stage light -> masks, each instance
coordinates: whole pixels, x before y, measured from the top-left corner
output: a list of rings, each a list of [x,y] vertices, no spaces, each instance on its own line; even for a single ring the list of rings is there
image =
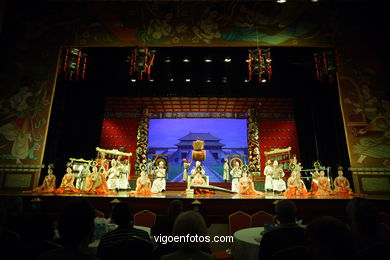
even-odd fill
[[[185,79],[186,82],[190,82],[192,80],[190,79]]]
[[[155,50],[150,50],[150,49],[146,47],[147,48],[136,48],[131,51],[131,56],[127,58],[130,64],[130,69],[129,73],[131,77],[133,74],[137,74],[138,79],[141,80],[143,79],[143,74],[146,73],[147,75],[148,80],[150,80],[151,68],[153,66],[155,57]]]
[[[249,51],[248,56],[248,80],[252,80],[253,75],[257,75],[259,84],[260,83],[264,83],[263,79],[270,80],[272,73],[271,61],[272,61],[270,52],[270,48],[259,48],[252,50],[247,50]]]
[[[268,81],[266,79],[262,79],[261,82],[264,83]]]
[[[136,79],[131,79],[132,82],[136,82]]]
[[[173,82],[175,80],[172,78],[168,81]]]
[[[169,56],[165,58],[167,59],[164,60],[164,62],[169,63],[171,62],[171,60]]]
[[[336,75],[340,68],[338,55],[336,50],[330,49],[325,49],[313,53],[315,65],[317,79],[321,82],[325,81],[326,80],[331,83],[336,79]]]
[[[186,63],[190,62],[190,59],[186,57],[186,59],[185,57],[182,61]]]
[[[282,4],[282,3],[286,3],[288,1],[286,0],[278,0],[275,2]]]
[[[316,3],[320,1],[318,0],[311,0],[312,3]]]
[[[230,57],[226,57],[224,60],[224,62],[231,62],[231,58]]]
[[[210,57],[206,57],[204,60],[204,62],[208,63],[212,62],[212,59]]]
[[[207,79],[206,81],[207,83],[211,83],[212,82],[211,79]]]
[[[62,57],[61,66],[60,70],[58,72],[59,74],[62,73],[64,74],[64,78],[68,80],[75,80],[84,79],[86,68],[87,54],[86,54],[79,48],[66,48]]]
[[[227,81],[228,83],[227,77],[223,77],[222,80],[222,82],[226,83]]]
[[[154,79],[151,79],[148,81],[153,82],[154,82]]]
[[[246,83],[250,81],[247,79],[245,79],[244,82],[246,82]]]

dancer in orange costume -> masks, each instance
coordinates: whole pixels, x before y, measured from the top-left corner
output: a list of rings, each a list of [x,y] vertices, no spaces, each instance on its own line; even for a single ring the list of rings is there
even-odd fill
[[[243,175],[239,180],[239,193],[243,195],[264,195],[264,193],[257,191],[254,188],[254,184],[250,177],[248,177],[248,175],[246,171],[243,171],[242,175]]]
[[[317,169],[315,169],[314,173],[312,175],[312,180],[311,185],[310,192],[314,194],[316,191],[317,193],[318,187],[318,179],[320,175]]]
[[[49,165],[48,167],[47,174],[45,177],[43,182],[42,185],[32,190],[32,193],[33,192],[40,193],[51,193],[55,192],[56,188],[56,177],[53,173],[52,165]],[[25,192],[31,192],[30,190]]]
[[[301,178],[301,175],[298,169],[297,171],[293,171],[287,182],[287,190],[282,194],[287,197],[296,196],[305,196],[309,195],[309,192],[308,192],[304,183]]]
[[[328,177],[325,177],[325,173],[322,169],[320,172],[320,176],[318,179],[318,190],[313,194],[316,195],[330,195],[332,191],[331,188],[330,183]]]
[[[67,173],[63,176],[61,184],[59,188],[57,189],[56,189],[55,193],[82,193],[74,187],[74,182],[75,178],[73,174],[72,175],[72,170],[71,165],[68,165],[67,169]]]
[[[134,191],[130,191],[130,194],[143,195],[151,195],[152,191],[151,190],[151,182],[148,176],[145,171],[146,170],[146,166],[145,165],[141,165],[141,170],[140,177],[137,178],[136,185],[136,190]]]
[[[107,174],[104,167],[102,167],[98,172],[97,166],[92,167],[92,172],[87,175],[86,182],[86,192],[90,193],[103,194],[111,194],[116,193],[111,191],[108,188],[107,181],[106,183]]]
[[[191,181],[190,186],[195,186],[194,189],[194,194],[203,195],[211,194],[215,194],[215,192],[208,189],[195,187],[198,186],[204,186],[208,184],[206,182],[202,175],[202,169],[200,165],[197,169],[197,172]]]
[[[343,173],[342,168],[339,168],[338,173],[338,177],[335,178],[334,183],[335,188],[334,189],[333,194],[336,195],[349,195],[353,193],[352,189],[350,188],[350,184],[347,178],[343,176]]]

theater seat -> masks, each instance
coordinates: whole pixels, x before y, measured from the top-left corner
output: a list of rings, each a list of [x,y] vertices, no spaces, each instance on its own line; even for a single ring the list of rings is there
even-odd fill
[[[241,229],[248,228],[252,227],[251,226],[251,216],[243,212],[239,211],[238,211],[230,215],[229,216],[229,222],[230,234],[232,235],[237,231]]]
[[[271,214],[267,212],[263,211],[258,211],[251,216],[251,221],[252,219],[251,226],[254,227],[263,227],[265,223],[274,223],[274,221],[275,217]]]
[[[143,211],[138,212],[135,214],[134,215],[134,225],[149,227],[151,228],[155,223],[156,219],[156,214],[152,212],[147,210],[143,210]]]

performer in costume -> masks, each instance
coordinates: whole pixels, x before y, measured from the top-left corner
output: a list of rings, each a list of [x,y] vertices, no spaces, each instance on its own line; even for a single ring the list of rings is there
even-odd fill
[[[223,179],[226,181],[224,182],[228,182],[230,178],[229,173],[229,168],[228,159],[225,158],[224,160],[223,173]]]
[[[183,174],[183,181],[186,182],[188,178],[188,169],[190,166],[192,162],[191,160],[191,162],[187,162],[185,158],[183,160],[183,169],[184,167]]]
[[[45,177],[43,182],[42,185],[32,190],[32,192],[41,193],[51,193],[55,192],[56,188],[56,177],[53,173],[53,166],[51,163],[48,167],[47,174]]]
[[[343,172],[342,167],[339,167],[338,172],[338,177],[335,178],[334,183],[334,187],[333,194],[336,195],[349,195],[353,193],[352,189],[350,188],[350,184],[347,178],[343,176]]]
[[[315,169],[314,173],[312,175],[312,180],[311,185],[310,192],[314,194],[316,191],[317,193],[318,187],[318,179],[320,175],[318,171],[318,169]]]
[[[136,185],[136,190],[134,191],[130,191],[130,194],[145,195],[151,195],[152,191],[151,190],[151,182],[146,171],[146,165],[144,164],[140,166],[141,173],[140,171],[140,177],[137,178]]]
[[[239,180],[239,193],[243,195],[264,195],[264,193],[260,192],[255,190],[253,181],[252,180],[249,176],[248,178],[247,170],[247,166],[245,165],[243,166],[242,167],[242,176]]]
[[[59,193],[79,193],[81,192],[74,187],[74,182],[75,178],[72,172],[72,169],[70,164],[69,163],[66,171],[68,172],[63,176],[62,181],[60,187],[54,192]]]
[[[76,184],[76,188],[81,191],[83,191],[85,190],[86,182],[86,178],[90,172],[89,165],[90,164],[84,164],[79,167],[79,173],[77,176]]]
[[[153,182],[151,190],[152,190],[152,193],[157,193],[162,192],[166,190],[166,179],[165,181],[166,171],[165,166],[163,161],[159,161],[157,169],[155,170],[156,176],[156,178]]]
[[[284,175],[283,169],[278,166],[278,162],[276,159],[273,163],[272,176],[273,182],[272,180],[273,187],[273,191],[279,193],[284,191],[285,189],[286,191],[286,184],[283,178],[285,174]]]
[[[190,186],[202,186],[207,185],[207,184],[204,178],[204,174],[202,172],[203,170],[201,165],[198,165],[195,169],[196,172],[191,181]],[[194,194],[201,194],[205,195],[210,194],[215,194],[215,192],[209,189],[195,187],[194,192]]]
[[[108,180],[107,181],[108,187],[110,190],[114,190],[118,191],[120,187],[120,170],[115,159],[112,159],[111,162],[111,166],[107,172],[108,176]]]
[[[230,173],[232,176],[232,184],[231,188],[233,192],[239,193],[239,180],[242,176],[242,172],[240,168],[240,163],[238,161],[234,161],[234,166],[230,172]]]
[[[313,194],[316,195],[330,195],[332,191],[331,188],[329,179],[325,175],[325,174],[324,170],[320,170],[320,175],[318,178],[318,190]]]
[[[121,155],[120,154],[116,160],[117,168],[119,172],[118,183],[118,189],[128,189],[128,175],[129,169],[128,165],[125,164],[125,160],[124,159],[123,160]]]
[[[294,170],[291,174],[291,175],[288,179],[287,184],[287,188],[283,195],[287,197],[301,196],[305,196],[310,194],[308,193],[305,185],[301,178],[301,175],[299,170]]]
[[[99,152],[99,156],[96,161],[99,168],[104,167],[106,171],[107,170],[109,169],[109,163],[105,156],[105,153],[101,152]]]
[[[264,169],[264,175],[266,176],[265,183],[265,191],[272,190],[273,190],[273,181],[272,176],[273,170],[271,160],[268,160]]]
[[[200,166],[201,171],[201,175],[204,177],[205,175],[206,177],[205,172],[202,166],[200,161],[196,161],[195,166],[191,171],[191,177],[196,177],[194,176],[198,173],[197,168],[198,167]]]

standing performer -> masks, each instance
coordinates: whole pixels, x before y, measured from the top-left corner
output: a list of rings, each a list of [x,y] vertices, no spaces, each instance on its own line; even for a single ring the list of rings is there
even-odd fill
[[[163,161],[159,161],[157,169],[155,171],[156,175],[156,179],[153,182],[151,190],[154,193],[158,193],[162,192],[166,190],[166,179],[165,181],[166,171],[165,166]]]
[[[79,193],[81,192],[74,187],[74,182],[75,178],[72,172],[72,169],[70,164],[69,163],[66,171],[68,172],[63,176],[62,181],[60,187],[54,192],[59,193],[66,193],[68,192]]]
[[[108,179],[107,181],[108,187],[110,190],[114,190],[118,191],[120,186],[119,184],[120,180],[120,170],[115,159],[112,159],[111,162],[111,169],[110,167],[107,173],[108,175]]]
[[[41,193],[51,193],[55,192],[56,188],[56,177],[53,173],[53,165],[51,164],[49,164],[47,172],[47,175],[46,175],[42,184],[42,185],[32,190],[32,192]],[[29,190],[28,192],[30,192]]]
[[[265,183],[265,188],[264,188],[266,192],[269,190],[273,190],[273,181],[272,176],[273,170],[271,160],[268,160],[264,169],[264,175],[266,176]]]
[[[230,173],[232,176],[232,188],[231,188],[233,192],[239,193],[239,179],[240,179],[242,175],[242,171],[241,171],[239,162],[237,161],[234,162],[234,166],[233,168],[230,172]]]
[[[229,173],[229,168],[228,159],[225,158],[224,160],[223,173],[223,179],[226,181],[224,182],[228,182],[230,178]]]
[[[283,178],[285,174],[284,175],[283,169],[278,166],[278,162],[276,159],[273,164],[274,167],[273,168],[272,176],[273,180],[273,191],[279,193],[284,192],[282,191],[286,190],[286,184]]]
[[[90,172],[89,165],[90,164],[84,164],[79,167],[79,174],[77,175],[76,186],[77,189],[83,191],[85,190],[86,182],[86,178]]]
[[[339,167],[338,170],[338,177],[335,178],[334,183],[334,189],[333,194],[336,195],[349,195],[353,193],[352,189],[350,188],[350,184],[347,178],[343,176],[343,171],[342,167]]]
[[[191,162],[187,162],[185,158],[183,160],[183,169],[184,167],[183,174],[183,181],[186,182],[188,178],[188,169],[190,166],[192,162],[191,160]]]

